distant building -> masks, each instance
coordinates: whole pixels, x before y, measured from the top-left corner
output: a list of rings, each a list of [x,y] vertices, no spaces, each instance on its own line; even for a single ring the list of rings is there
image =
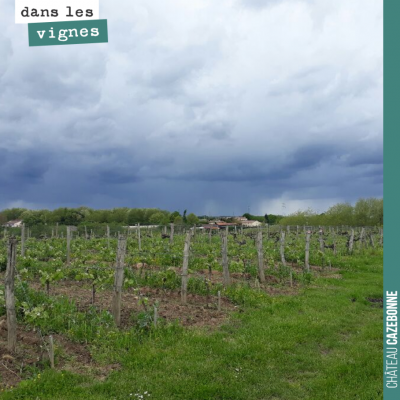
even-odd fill
[[[7,223],[3,224],[3,227],[16,228],[20,228],[22,226],[23,222],[24,221],[19,219],[17,220],[8,221]]]
[[[157,228],[161,225],[140,225],[140,229],[146,229]],[[134,230],[136,229],[137,231],[138,225],[134,225],[132,226],[124,226],[124,228],[129,228],[130,230]]]
[[[242,222],[242,226],[247,227],[257,227],[262,226],[262,223],[258,221],[252,220],[247,220],[249,221],[244,221]]]
[[[245,217],[241,216],[237,217],[220,217],[222,218],[234,221],[235,222],[225,222],[219,219],[216,219],[209,221],[209,225],[215,225],[219,227],[220,228],[228,227],[232,227],[240,225],[244,227],[257,227],[262,226],[262,223],[258,221],[254,220],[249,220]]]
[[[215,224],[205,224],[207,225],[203,225],[200,229],[209,230],[219,230],[220,228]]]
[[[238,225],[235,223],[229,223],[221,221],[215,223],[219,228],[223,228],[233,226],[231,227]]]
[[[233,227],[238,225],[235,223],[229,223],[222,221],[218,221],[218,220],[216,221],[210,221],[209,224],[203,225],[202,228],[205,229],[209,229],[213,230],[222,229],[228,227]]]

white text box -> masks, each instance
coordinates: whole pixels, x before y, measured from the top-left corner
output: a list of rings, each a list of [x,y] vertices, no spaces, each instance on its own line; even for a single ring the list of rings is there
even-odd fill
[[[48,22],[99,19],[99,0],[15,0],[15,23],[19,24],[28,23]]]

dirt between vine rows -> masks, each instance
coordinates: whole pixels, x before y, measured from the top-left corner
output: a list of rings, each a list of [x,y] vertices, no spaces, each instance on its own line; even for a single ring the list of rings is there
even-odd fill
[[[10,352],[7,347],[7,330],[5,317],[3,316],[0,321],[0,389],[15,387],[21,380],[32,377],[32,370],[40,371],[44,368],[49,366],[48,345],[48,337],[42,337],[38,331],[32,331],[21,325],[17,326],[17,348],[15,352]],[[53,335],[55,347],[57,370],[63,370],[78,373],[85,373],[89,372],[101,380],[105,379],[111,371],[121,368],[118,364],[107,365],[105,366],[96,364],[92,359],[89,350],[87,346],[79,343],[72,342],[62,335],[56,334]],[[40,380],[40,375],[34,377]]]
[[[158,288],[142,287],[138,289],[130,288],[122,293],[121,319],[122,327],[131,327],[134,323],[134,316],[146,309],[139,300],[141,296],[147,298],[147,311],[152,312],[154,304],[158,304],[158,312],[159,318],[169,322],[178,321],[185,327],[201,327],[216,328],[225,322],[230,312],[240,309],[225,297],[221,297],[221,311],[217,311],[217,297],[188,293],[186,305],[181,304],[180,290],[166,290]],[[92,304],[92,289],[88,283],[69,280],[63,280],[50,285],[49,295],[54,296],[64,296],[75,301],[80,311],[86,311]],[[258,288],[272,296],[287,295],[297,295],[300,285],[295,281],[291,287],[289,280],[281,281],[275,276],[266,274],[266,284]],[[111,311],[111,307],[113,294],[111,289],[96,291],[94,306],[100,310],[106,310]],[[252,287],[256,286],[255,279],[244,273],[231,273],[232,282],[246,282]],[[322,274],[326,277],[340,279],[341,275],[334,273],[339,270],[334,268],[330,270],[312,266],[311,269],[318,274]],[[211,278],[212,283],[222,283],[222,271],[212,271]],[[209,279],[209,270],[200,270],[190,275]],[[37,281],[29,283],[32,288],[39,291],[45,291],[44,287]],[[146,264],[138,264],[133,268],[138,269],[154,270],[154,267]],[[181,269],[171,267],[178,275]],[[301,267],[293,265],[295,271]]]
[[[159,310],[159,318],[171,322],[177,320],[183,325],[189,327],[202,327],[213,329],[223,324],[227,319],[230,312],[238,308],[225,298],[221,298],[221,311],[217,311],[216,297],[187,294],[187,305],[182,305],[179,292],[148,288],[140,288],[140,295],[149,299],[147,309],[152,313],[152,305],[158,302]],[[49,364],[49,360],[46,345],[39,333],[28,329],[22,325],[17,328],[17,352],[11,353],[7,348],[7,331],[5,316],[0,320],[0,389],[10,388],[30,375],[26,372],[31,366],[40,369]],[[119,365],[100,366],[92,360],[88,346],[70,341],[62,335],[54,334],[54,340],[59,350],[57,354],[57,369],[84,373],[89,372],[95,375],[99,379],[104,379],[111,371],[117,369]],[[86,311],[92,304],[92,297],[91,288],[81,282],[71,281],[60,281],[50,288],[50,296],[64,296],[76,302],[79,311]],[[144,306],[139,304],[139,294],[131,288],[123,293],[122,298],[121,320],[122,330],[135,324],[133,316],[144,310]],[[94,306],[101,310],[111,310],[112,294],[111,289],[97,292]],[[45,290],[38,282],[31,282],[30,287],[36,290]]]
[[[169,322],[178,320],[183,326],[192,327],[205,327],[214,328],[219,326],[225,322],[230,312],[239,309],[226,298],[221,297],[221,312],[217,308],[217,300],[216,296],[204,296],[188,293],[186,305],[181,304],[181,297],[179,291],[175,291],[143,287],[139,291],[129,288],[122,293],[121,308],[121,318],[122,328],[133,326],[134,322],[134,316],[141,312],[146,311],[145,308],[140,300],[140,296],[147,298],[147,311],[152,313],[154,304],[158,303],[158,314],[159,318]],[[63,296],[75,301],[79,310],[84,311],[94,304],[92,304],[92,291],[90,286],[85,283],[65,280],[57,282],[50,287],[50,296]],[[112,290],[100,290],[96,292],[94,305],[97,309],[111,311],[111,307],[113,295]],[[34,282],[29,285],[36,290],[44,290],[43,286],[38,282]]]
[[[177,320],[185,327],[201,327],[209,329],[214,329],[226,322],[230,313],[239,310],[229,299],[221,297],[221,312],[217,308],[217,296],[205,296],[194,294],[187,294],[187,305],[181,305],[181,298],[179,290],[173,291],[146,287],[142,287],[139,291],[130,288],[122,293],[121,324],[123,329],[133,326],[135,322],[134,316],[143,311],[144,307],[139,301],[141,296],[147,298],[147,310],[152,313],[152,306],[157,303],[159,318],[169,322]],[[38,332],[30,331],[22,325],[18,326],[17,335],[17,350],[14,354],[7,350],[7,333],[5,316],[0,319],[0,389],[10,388],[23,379],[27,378],[29,367],[36,367],[40,369],[49,364],[48,354],[43,339]],[[57,370],[68,370],[80,373],[91,373],[99,379],[105,379],[111,371],[120,368],[118,364],[103,366],[97,364],[92,360],[88,346],[70,341],[62,335],[54,334],[54,340],[57,345]],[[91,287],[87,283],[67,280],[63,280],[51,285],[49,295],[54,296],[64,296],[76,302],[79,311],[83,312],[93,305]],[[266,274],[266,284],[258,288],[272,296],[283,295],[297,295],[299,287],[295,281],[291,287],[288,281],[282,282],[275,276]],[[110,310],[113,296],[112,290],[100,290],[96,293],[94,306],[100,310]],[[336,268],[331,269],[311,266],[311,270],[328,278],[342,279]],[[256,281],[247,274],[239,273],[231,273],[232,281],[248,282],[252,287]],[[213,283],[222,282],[222,272],[213,270],[211,277]],[[40,291],[46,290],[39,282],[29,282],[31,288]],[[195,272],[192,276],[209,277],[207,270]],[[293,271],[300,272],[303,267],[292,265]],[[150,269],[154,268],[144,264],[135,269]],[[179,268],[174,268],[175,272],[180,273]]]
[[[147,311],[152,312],[154,304],[158,304],[158,317],[169,322],[178,320],[181,325],[188,327],[204,327],[212,329],[222,325],[227,319],[231,311],[240,310],[227,298],[221,297],[221,311],[217,311],[217,297],[188,293],[186,305],[181,304],[180,290],[166,290],[159,288],[142,287],[138,289],[130,288],[122,292],[121,321],[123,327],[128,327],[134,325],[134,316],[146,309],[140,301],[141,296],[147,298]],[[86,311],[92,304],[92,290],[89,283],[65,280],[51,284],[49,295],[54,296],[64,296],[75,301],[80,311]],[[298,293],[299,287],[295,281],[291,287],[289,281],[283,282],[273,275],[265,275],[266,283],[258,288],[272,296],[283,295],[294,295]],[[111,311],[111,307],[113,294],[111,289],[96,291],[94,306],[99,309]],[[249,278],[248,274],[238,273],[231,273],[232,282],[247,282],[250,286],[255,287],[255,278]],[[212,283],[222,282],[222,272],[213,270],[211,278]],[[194,272],[193,276],[208,278],[208,270]],[[36,290],[45,291],[44,287],[38,282],[33,282],[29,285]],[[155,268],[142,263],[139,268],[151,270]],[[179,275],[179,268],[171,268]]]

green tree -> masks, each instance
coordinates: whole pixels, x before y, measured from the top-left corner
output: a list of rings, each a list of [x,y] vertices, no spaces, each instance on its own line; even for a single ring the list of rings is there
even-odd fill
[[[339,226],[342,225],[354,225],[354,210],[353,206],[349,203],[339,203],[329,208],[325,215],[326,217],[325,225]]]
[[[154,213],[150,216],[149,221],[152,224],[162,224],[162,223],[165,219],[165,215],[161,212],[158,212]]]
[[[293,226],[294,225],[303,225],[314,226],[319,225],[321,221],[321,217],[315,212],[310,208],[305,211],[300,210],[282,218],[279,222],[280,224]]]
[[[354,209],[354,219],[355,225],[360,226],[364,226],[383,225],[383,199],[370,198],[366,199],[360,198],[356,203]]]
[[[112,211],[111,219],[113,223],[120,224],[127,223],[128,218],[127,218],[129,210],[128,208],[114,208]]]
[[[177,211],[174,211],[174,212],[170,214],[170,222],[174,222],[176,217],[179,217],[180,215],[181,214]]]
[[[7,222],[8,222],[7,218],[6,218],[5,214],[1,213],[0,214],[0,225],[2,225],[6,223]]]
[[[26,225],[28,226],[32,226],[36,225],[43,224],[43,221],[41,212],[32,210],[26,210],[21,216],[21,217]]]
[[[186,220],[187,220],[186,222],[190,225],[195,225],[199,223],[199,219],[194,213],[190,213],[187,217]]]
[[[179,215],[180,216],[176,216],[173,222],[176,225],[182,225],[183,223],[183,218]]]
[[[84,220],[85,217],[83,213],[81,213],[78,209],[64,208],[60,208],[55,210],[54,210],[52,214],[52,222],[58,223],[62,225],[77,225]]]
[[[257,221],[261,222],[265,222],[265,216],[258,216],[252,215],[248,213],[243,214],[243,217],[245,217],[249,220]]]
[[[138,223],[143,224],[145,219],[145,213],[143,209],[137,209],[139,208],[135,209],[132,209],[129,211],[127,221],[128,219],[128,224],[132,226]]]
[[[1,212],[1,213],[6,220],[6,222],[13,220],[20,219],[23,212],[27,211],[27,209],[23,208],[14,208],[10,209],[6,209]]]

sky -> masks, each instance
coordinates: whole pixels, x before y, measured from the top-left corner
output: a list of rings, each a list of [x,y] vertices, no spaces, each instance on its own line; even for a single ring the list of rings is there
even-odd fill
[[[100,0],[100,18],[108,19],[109,43],[61,46],[28,47],[28,26],[14,24],[14,1],[0,0],[0,208],[25,207],[33,209],[84,206],[96,208],[132,207],[154,207],[212,215],[240,215],[246,212],[259,215],[267,213],[286,214],[310,207],[321,213],[337,202],[353,202],[362,197],[383,197],[383,6],[381,0],[189,0],[122,0],[115,2]]]

